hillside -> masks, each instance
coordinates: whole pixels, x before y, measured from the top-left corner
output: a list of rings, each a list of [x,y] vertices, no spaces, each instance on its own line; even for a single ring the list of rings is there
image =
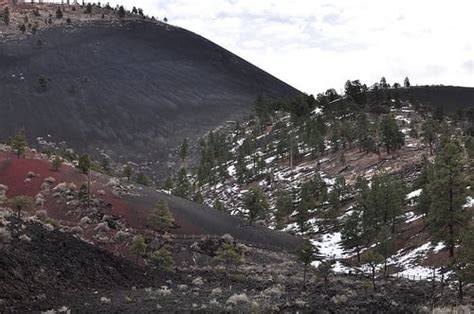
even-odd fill
[[[248,202],[249,196],[257,190],[268,203],[268,207],[259,212],[259,222],[273,228],[309,237],[327,259],[336,261],[335,271],[348,272],[353,266],[368,270],[363,261],[367,253],[385,245],[390,245],[389,253],[385,252],[386,266],[390,275],[431,278],[435,267],[438,278],[449,257],[447,243],[433,239],[433,233],[429,228],[429,219],[435,204],[418,205],[433,195],[426,196],[426,168],[437,161],[437,155],[447,138],[459,138],[462,149],[462,175],[465,180],[461,188],[465,193],[460,211],[465,213],[470,225],[474,202],[471,188],[473,139],[468,133],[473,124],[472,116],[459,113],[468,112],[472,107],[467,97],[464,103],[454,96],[450,101],[433,100],[438,93],[453,94],[459,89],[446,87],[426,88],[416,87],[412,93],[408,89],[402,93],[413,101],[390,98],[392,90],[382,91],[387,95],[379,112],[372,112],[373,104],[368,102],[358,106],[347,99],[330,102],[318,101],[326,105],[309,109],[301,117],[295,114],[297,108],[304,108],[304,101],[296,101],[292,108],[279,104],[268,105],[262,104],[256,108],[257,116],[236,126],[218,129],[201,140],[201,161],[189,179],[201,187],[204,203],[248,219],[251,206]],[[379,194],[375,187],[384,189],[385,184],[399,184],[398,189],[386,191],[387,195],[373,200],[366,196],[376,215],[384,210],[384,198],[388,207],[398,206],[388,239],[376,233],[364,240],[359,239],[363,232],[361,223],[370,210],[361,208],[361,184],[365,183],[367,193]],[[390,123],[400,138],[400,146],[389,153],[384,146],[384,123]],[[431,119],[439,104],[448,112],[457,110],[458,115],[441,116],[443,123]],[[353,235],[360,243],[351,246],[347,230],[355,220]],[[376,221],[376,229],[380,230],[382,223]],[[432,136],[432,150],[427,136]],[[273,109],[265,111],[265,105]],[[212,171],[200,171],[209,167]],[[456,108],[454,103],[463,104]],[[429,90],[435,90],[433,97]],[[390,182],[381,184],[384,179]]]
[[[295,96],[298,91],[219,46],[189,31],[160,22],[127,14],[126,18],[118,19],[115,10],[94,8],[93,14],[84,14],[80,5],[75,12],[66,6],[63,19],[52,19],[52,24],[44,26],[43,17],[54,13],[58,5],[24,5],[17,10],[13,7],[10,27],[0,26],[7,39],[0,40],[0,112],[0,138],[4,140],[24,127],[32,144],[40,137],[49,142],[65,142],[77,151],[98,154],[97,150],[104,151],[122,161],[159,161],[157,167],[164,170],[169,149],[187,137],[193,138],[229,120],[241,118],[249,112],[256,97],[261,94],[277,97]],[[27,30],[25,35],[17,34],[24,15],[28,16],[31,25],[39,25],[36,31]],[[34,15],[34,8],[39,8],[39,18]],[[71,17],[71,25],[65,22],[66,17]]]
[[[11,153],[0,151],[0,190],[6,199],[21,195],[32,196],[36,204],[29,213],[34,214],[38,211],[56,224],[64,224],[70,230],[79,227],[79,231],[85,238],[113,251],[119,251],[129,257],[128,241],[121,243],[113,240],[117,233],[127,232],[129,241],[132,235],[152,230],[150,219],[151,212],[160,200],[166,201],[175,220],[175,226],[169,232],[180,237],[188,235],[198,238],[205,236],[221,236],[229,234],[240,241],[253,245],[291,251],[299,244],[299,239],[282,232],[278,232],[259,226],[250,226],[244,221],[234,216],[214,210],[208,207],[159,192],[151,188],[132,184],[98,173],[91,174],[91,201],[88,206],[81,201],[80,189],[83,184],[87,184],[87,176],[70,166],[64,166],[58,171],[54,171],[46,156],[32,155],[26,159],[15,159]],[[105,222],[111,227],[103,231],[100,224]]]

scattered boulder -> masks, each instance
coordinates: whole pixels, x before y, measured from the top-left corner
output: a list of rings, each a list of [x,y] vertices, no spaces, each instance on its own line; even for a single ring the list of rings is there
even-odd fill
[[[45,183],[51,184],[54,184],[56,181],[57,180],[53,177],[48,177],[43,180]]]
[[[31,238],[25,234],[23,234],[18,238],[21,240],[27,242],[31,242]]]
[[[228,298],[226,302],[226,305],[237,306],[235,305],[242,304],[249,304],[250,302],[250,298],[249,300],[248,296],[244,293],[240,294],[235,294]]]
[[[111,303],[111,299],[106,297],[101,297],[100,301],[105,304],[109,304]]]
[[[35,215],[39,220],[44,221],[47,217],[47,211],[43,209],[39,210],[38,209],[35,213]]]
[[[198,277],[194,279],[193,278],[192,284],[196,286],[202,286],[204,283],[203,279],[201,278],[203,277]]]
[[[89,224],[91,224],[91,219],[89,217],[85,216],[86,217],[82,217],[79,223],[79,225],[83,227]]]
[[[83,233],[83,229],[79,226],[73,226],[75,227],[71,228],[71,233],[76,234],[81,234]]]

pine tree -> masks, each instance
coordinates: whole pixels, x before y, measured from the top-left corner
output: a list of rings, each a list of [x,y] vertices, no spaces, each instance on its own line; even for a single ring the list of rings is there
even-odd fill
[[[126,177],[127,178],[127,182],[130,182],[130,180],[133,174],[133,169],[130,164],[127,164],[124,169],[123,172],[123,177]]]
[[[399,129],[396,120],[392,116],[388,115],[383,118],[381,123],[381,127],[382,139],[388,154],[392,152],[400,149],[404,144],[404,135]]]
[[[90,3],[88,3],[86,7],[85,13],[88,14],[92,14],[92,4]],[[120,15],[120,9],[119,11],[119,17]]]
[[[60,156],[56,155],[53,159],[52,164],[53,169],[56,171],[58,171],[61,167],[63,162]]]
[[[23,155],[28,145],[28,143],[25,132],[23,129],[22,131],[18,132],[13,138],[9,139],[8,143],[17,156],[18,159]]]
[[[131,251],[136,257],[136,263],[138,263],[138,258],[145,255],[147,246],[144,239],[142,235],[136,235],[133,239],[131,247]]]
[[[88,188],[86,184],[82,184],[79,189],[78,194],[78,198],[80,202],[82,205],[86,205],[88,203],[89,197],[89,193]]]
[[[327,260],[321,261],[320,265],[318,266],[317,270],[320,276],[323,277],[325,285],[326,284],[328,283],[329,276],[331,275],[334,263],[335,263],[334,260],[328,259],[330,260]]]
[[[84,154],[79,158],[78,165],[78,169],[81,170],[82,173],[87,174],[89,170],[90,170],[92,165],[92,161],[89,155],[88,154]]]
[[[187,158],[188,154],[189,147],[187,138],[184,138],[184,139],[180,147],[179,151],[179,155],[182,161],[183,161]]]
[[[294,212],[294,207],[293,200],[290,192],[283,191],[279,193],[278,194],[276,202],[276,211],[275,216],[277,224],[277,229],[281,229],[285,223],[288,223],[290,215]]]
[[[430,149],[430,155],[433,155],[433,145],[437,142],[438,138],[437,134],[439,127],[435,120],[431,119],[428,119],[423,123],[422,128],[422,132],[423,142],[429,145]]]
[[[163,190],[170,191],[174,189],[174,183],[171,177],[167,177],[164,182],[163,181],[162,188]]]
[[[212,208],[214,208],[216,210],[220,211],[224,211],[225,209],[224,205],[219,199],[215,199],[214,204],[213,202]]]
[[[8,26],[10,23],[10,12],[8,7],[7,6],[4,10],[3,16],[3,20],[4,24]]]
[[[230,243],[224,240],[217,250],[215,254],[215,260],[225,265],[227,271],[230,271],[236,268],[240,264],[244,263],[244,259],[241,253],[237,247],[234,243]]]
[[[248,175],[248,171],[246,167],[245,158],[243,153],[239,151],[238,156],[237,154],[236,170],[237,182],[240,184],[242,184],[246,182]]]
[[[348,250],[354,249],[357,255],[357,261],[360,262],[360,252],[364,244],[364,231],[363,224],[361,216],[361,212],[354,210],[347,218],[344,223],[342,231],[342,245]]]
[[[142,172],[139,172],[137,175],[136,182],[139,184],[146,186],[150,186],[151,183],[149,178]]]
[[[163,232],[168,230],[174,226],[174,219],[169,209],[167,202],[163,200],[160,200],[155,207],[151,214],[150,219],[151,224],[155,230]]]
[[[264,216],[269,207],[269,205],[266,197],[262,190],[258,188],[253,188],[244,195],[244,199],[243,201],[245,209],[247,209],[248,213],[248,217],[249,225],[251,225],[255,220]]]
[[[62,19],[63,17],[63,12],[62,12],[60,7],[58,7],[56,11],[56,18],[58,19]]]
[[[304,242],[298,247],[296,252],[298,260],[299,261],[304,265],[303,287],[304,290],[306,287],[307,268],[312,262],[316,260],[318,252],[318,249],[308,240],[304,240]]]
[[[200,190],[198,190],[198,191],[194,193],[193,198],[192,200],[197,203],[199,204],[203,204],[204,202],[204,198]]]
[[[387,274],[387,260],[394,252],[395,254],[395,245],[393,237],[393,234],[388,226],[384,226],[380,231],[377,237],[377,242],[378,244],[376,248],[376,251],[383,257],[384,271],[385,277]]]
[[[460,242],[460,246],[456,256],[450,259],[448,266],[458,283],[458,296],[460,301],[463,302],[464,292],[464,287],[466,284],[470,284],[474,283],[474,227],[470,227],[464,229]]]
[[[409,88],[411,85],[408,77],[407,76],[404,80],[404,86],[405,88]]]
[[[163,247],[156,251],[151,255],[151,260],[153,265],[158,269],[162,271],[169,272],[174,272],[175,266],[175,262],[170,248],[166,246],[163,246]]]
[[[191,190],[191,185],[188,179],[186,170],[185,168],[181,168],[179,172],[178,172],[175,189],[173,191],[173,195],[183,198],[188,198],[190,194]]]
[[[448,140],[441,148],[436,157],[433,167],[433,176],[428,188],[431,198],[431,210],[428,217],[428,224],[433,237],[433,241],[442,241],[448,246],[450,258],[454,256],[454,250],[459,241],[460,235],[464,227],[468,224],[470,217],[470,213],[462,207],[466,201],[466,183],[465,176],[463,172],[463,152],[457,140]]]
[[[120,6],[118,12],[119,19],[120,18],[124,18],[126,14],[125,10],[123,6]]]
[[[383,256],[381,256],[378,252],[374,251],[369,251],[363,258],[363,262],[367,264],[370,267],[371,271],[371,279],[373,286],[373,290],[375,291],[377,290],[376,283],[376,273],[378,265],[380,265],[384,260]]]
[[[19,220],[21,216],[21,211],[25,209],[28,209],[33,206],[34,203],[32,198],[28,196],[23,195],[19,195],[9,199],[8,201],[8,205],[13,209],[17,211],[17,215]]]

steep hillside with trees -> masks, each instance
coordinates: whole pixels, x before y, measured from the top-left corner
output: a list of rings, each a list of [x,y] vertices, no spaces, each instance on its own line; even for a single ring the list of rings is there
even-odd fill
[[[201,159],[196,168],[180,169],[178,177],[167,179],[172,183],[162,187],[174,193],[187,189],[185,196],[247,219],[250,225],[256,223],[304,236],[311,240],[328,262],[333,261],[333,268],[340,272],[346,272],[355,267],[360,270],[384,275],[415,276],[419,278],[448,277],[462,285],[472,281],[472,262],[462,262],[472,232],[473,196],[471,188],[473,180],[473,106],[461,105],[457,110],[446,112],[434,103],[422,104],[422,98],[407,100],[391,95],[410,94],[411,86],[391,88],[383,78],[380,82],[368,88],[356,81],[347,81],[344,96],[330,90],[316,97],[306,96],[287,102],[276,102],[263,98],[256,99],[254,117],[234,126],[218,129],[202,138],[199,144]]]

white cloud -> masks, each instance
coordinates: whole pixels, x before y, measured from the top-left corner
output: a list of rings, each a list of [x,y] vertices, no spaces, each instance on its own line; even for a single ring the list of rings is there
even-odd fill
[[[372,0],[334,0],[330,1],[300,0],[199,0],[144,0],[138,1],[124,0],[127,7],[137,6],[143,8],[146,13],[160,18],[167,17],[171,23],[188,29],[206,37],[307,93],[316,93],[331,87],[341,89],[346,79],[358,79],[370,85],[384,75],[390,82],[401,81],[408,75],[414,84],[436,84],[474,86],[474,75],[472,67],[474,39],[472,35],[474,20],[471,16],[474,9],[473,0],[417,0],[378,1]]]

